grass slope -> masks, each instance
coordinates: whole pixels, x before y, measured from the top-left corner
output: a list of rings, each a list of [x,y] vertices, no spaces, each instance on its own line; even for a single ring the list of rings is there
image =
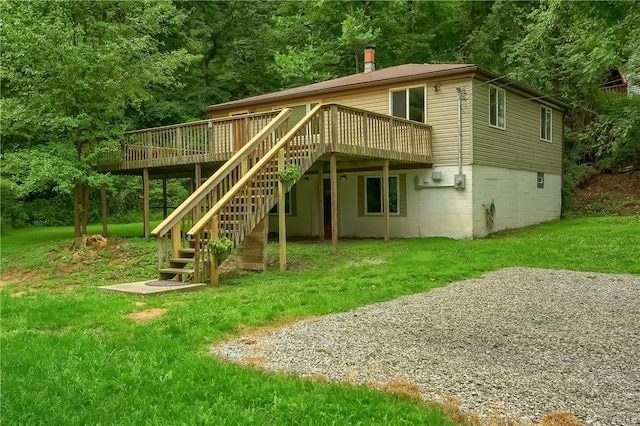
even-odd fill
[[[251,327],[279,324],[293,318],[347,310],[360,306],[442,286],[454,280],[480,276],[483,272],[511,265],[640,274],[640,216],[579,219],[549,223],[522,230],[504,232],[483,240],[414,239],[410,240],[341,242],[338,256],[330,255],[330,244],[298,243],[288,245],[291,271],[283,273],[274,268],[262,273],[225,275],[222,286],[193,293],[168,294],[147,298],[98,292],[95,286],[151,278],[155,273],[156,241],[139,238],[112,238],[106,248],[89,248],[74,254],[65,248],[72,243],[69,235],[50,229],[23,230],[2,238],[3,289],[1,293],[1,371],[2,423],[13,424],[410,424],[453,425],[439,409],[404,398],[361,387],[307,381],[222,363],[208,355],[208,345]],[[166,313],[143,324],[133,321],[124,315],[156,308],[166,309]],[[277,256],[277,245],[269,245],[270,256]],[[114,225],[114,233],[128,233]]]

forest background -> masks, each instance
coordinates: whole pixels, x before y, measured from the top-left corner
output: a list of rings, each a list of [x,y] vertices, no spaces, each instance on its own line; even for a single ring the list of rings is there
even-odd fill
[[[570,105],[565,120],[564,151],[564,206],[570,205],[578,184],[596,172],[640,169],[640,96],[627,96],[608,89],[620,85],[618,71],[640,84],[640,2],[624,1],[489,1],[439,2],[406,0],[384,1],[209,1],[61,2],[0,0],[0,24],[1,226],[3,230],[31,225],[71,225],[73,188],[85,188],[91,199],[88,221],[99,222],[100,185],[107,185],[111,221],[141,221],[141,179],[97,174],[92,169],[100,152],[120,142],[124,131],[202,119],[204,106],[361,72],[363,47],[374,44],[377,52],[377,69],[408,63],[474,63],[528,85]],[[189,194],[190,180],[171,180],[168,185],[169,205],[175,207]],[[160,206],[162,194],[161,182],[152,182],[151,206]],[[154,217],[162,216],[162,209],[154,209]]]

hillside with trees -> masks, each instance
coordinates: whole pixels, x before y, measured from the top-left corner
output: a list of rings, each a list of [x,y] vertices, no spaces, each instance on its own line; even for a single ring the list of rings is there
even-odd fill
[[[610,1],[588,2],[545,1],[519,2],[493,1],[446,2],[394,1],[211,1],[61,2],[1,0],[0,4],[2,175],[2,228],[30,225],[67,225],[75,222],[78,233],[86,230],[86,224],[98,219],[100,185],[106,185],[115,219],[126,220],[139,211],[140,180],[99,174],[92,171],[98,154],[116,145],[127,130],[202,119],[204,106],[361,72],[363,46],[376,45],[378,68],[410,63],[474,63],[524,83],[571,106],[565,119],[565,203],[570,204],[580,183],[599,171],[621,172],[640,169],[640,95],[628,96],[614,90],[623,74],[640,85],[640,3]],[[175,181],[167,189],[174,206],[189,190],[187,182]],[[81,201],[82,211],[72,214],[72,197]],[[152,194],[161,197],[161,188],[153,187]]]

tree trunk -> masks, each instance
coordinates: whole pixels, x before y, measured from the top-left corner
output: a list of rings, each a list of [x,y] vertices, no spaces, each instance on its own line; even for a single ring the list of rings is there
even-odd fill
[[[75,186],[73,193],[73,208],[74,230],[74,238],[75,236],[74,248],[78,248],[82,246],[88,231],[89,203],[89,188],[88,184],[80,184]]]
[[[76,239],[80,238],[82,235],[80,221],[80,192],[79,185],[76,185],[73,190],[73,208],[74,230],[74,235]]]
[[[88,235],[88,229],[89,207],[89,184],[83,184],[82,187],[83,194],[82,195],[82,228],[81,230],[83,235]]]

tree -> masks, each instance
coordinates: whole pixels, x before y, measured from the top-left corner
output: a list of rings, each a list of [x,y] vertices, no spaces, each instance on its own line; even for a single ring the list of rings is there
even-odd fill
[[[33,0],[29,2],[4,1],[1,6],[2,35],[0,40],[2,47],[1,77],[3,82],[2,105],[3,156],[6,166],[2,174],[13,181],[24,195],[51,190],[75,193],[74,222],[77,237],[86,234],[89,186],[104,183],[105,177],[94,173],[93,168],[102,149],[108,149],[120,139],[129,122],[125,113],[128,107],[139,107],[142,101],[150,98],[152,87],[175,84],[175,72],[193,59],[184,49],[164,50],[160,39],[169,29],[181,24],[184,17],[169,1],[103,2],[50,2]]]

